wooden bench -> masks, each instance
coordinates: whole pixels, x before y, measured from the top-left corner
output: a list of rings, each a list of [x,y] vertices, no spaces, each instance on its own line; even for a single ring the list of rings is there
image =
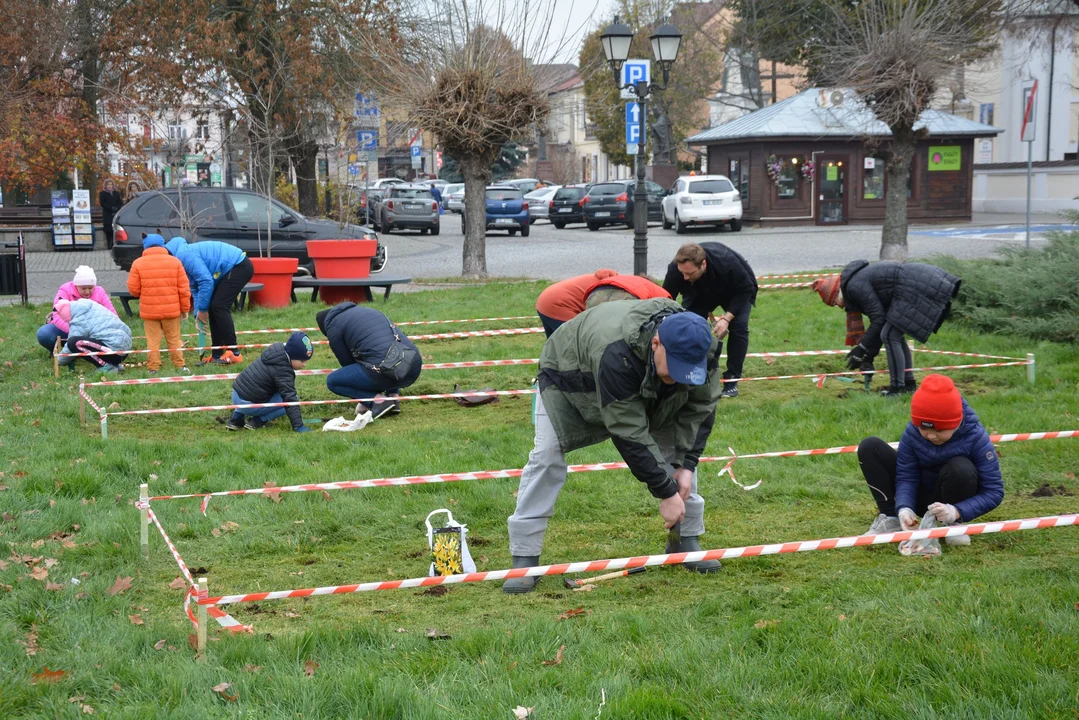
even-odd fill
[[[243,310],[246,304],[248,293],[262,290],[265,286],[261,283],[248,283],[243,288],[234,304],[234,309]],[[133,300],[139,300],[129,292],[125,291],[111,292],[110,296],[119,299],[128,318],[135,316],[129,303]]]
[[[380,274],[365,278],[342,278],[324,279],[308,277],[293,277],[292,301],[297,302],[295,290],[299,288],[312,288],[311,301],[316,303],[320,288],[362,288],[365,292],[368,303],[373,300],[370,288],[384,288],[384,301],[388,299],[393,285],[413,282],[411,277],[405,277]]]

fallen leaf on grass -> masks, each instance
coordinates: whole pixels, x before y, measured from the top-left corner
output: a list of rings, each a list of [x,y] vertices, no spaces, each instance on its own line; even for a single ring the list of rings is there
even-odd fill
[[[405,633],[409,632],[405,629],[406,628],[400,627],[396,629],[397,634],[398,633]]]
[[[34,549],[40,548],[44,545],[45,541],[44,539],[39,539],[31,542],[31,548]]]
[[[118,575],[114,584],[107,591],[108,596],[114,596],[122,593],[126,590],[132,588],[132,577],[129,576],[122,578]]]
[[[332,502],[333,498],[331,494],[327,491],[322,489],[321,493],[324,499],[329,502]]]
[[[51,558],[44,558],[44,566],[46,569],[50,569],[59,562],[57,559]]]
[[[590,615],[591,611],[586,609],[582,606],[575,609],[570,609],[558,616],[557,620],[561,621],[584,615]]]
[[[153,644],[153,649],[158,650],[163,650],[167,642],[167,639],[162,639]]]
[[[0,560],[0,571],[3,571],[7,569],[8,565],[7,561]]]
[[[489,561],[488,557],[485,555],[480,555],[478,558],[479,561],[484,564],[488,563]]]
[[[58,682],[66,676],[66,672],[62,670],[50,670],[44,666],[41,673],[35,673],[31,675],[32,680],[32,684],[40,684],[42,683],[49,684]]]
[[[531,717],[534,708],[532,707],[517,706],[512,711],[515,720],[526,720]]]
[[[80,703],[78,707],[83,714],[87,714],[91,715],[95,714],[95,709],[87,704]]]
[[[187,587],[187,582],[183,576],[178,576],[168,585],[169,589],[183,589]]]
[[[83,700],[85,700],[85,696],[74,696],[69,698],[68,697],[68,702],[71,703],[75,703],[80,702]]]
[[[261,670],[261,666],[250,664],[246,664],[243,669],[244,672],[251,673],[257,673]]]
[[[758,629],[763,629],[772,626],[778,625],[781,621],[778,619],[774,619],[770,620],[760,619],[753,626]]]
[[[226,521],[220,528],[225,532],[231,532],[239,528],[238,523],[231,521]]]
[[[143,625],[144,621],[141,619],[140,614],[129,615],[129,622],[134,625]]]
[[[225,700],[229,702],[234,702],[239,698],[235,695],[229,695],[227,691],[231,688],[231,683],[223,682],[213,687],[212,691]]]
[[[269,490],[266,494],[273,502],[277,503],[281,503],[280,490]],[[264,488],[276,488],[276,483],[272,481],[264,481]]]
[[[45,589],[49,591],[60,591],[64,590],[65,585],[51,582],[45,582]]]
[[[220,529],[216,527],[214,527],[211,531],[211,535],[214,537],[218,537],[222,534]]]
[[[450,639],[452,637],[448,634],[440,631],[435,628],[428,628],[426,632],[426,637],[431,640]]]
[[[845,614],[840,614],[838,617],[838,621],[841,622],[846,621],[847,617]]]
[[[291,609],[284,611],[283,615],[284,617],[293,618],[299,618],[303,616]]]
[[[190,648],[197,653],[198,651],[198,639],[197,634],[191,632],[188,636],[188,643]]]
[[[40,581],[45,581],[48,575],[48,570],[43,567],[36,567],[29,573],[30,577],[34,579]]]
[[[116,692],[120,692],[122,691],[121,686],[117,683],[114,682],[113,687],[112,685],[112,690]]]
[[[552,660],[544,660],[541,665],[548,666],[557,666],[561,664],[563,660],[563,654],[566,647],[563,643],[559,648],[556,654],[556,657]]]
[[[767,365],[773,365],[776,363],[776,359],[774,357],[770,356],[765,356],[764,360]]]
[[[317,668],[319,667],[319,664],[310,660],[306,660],[304,667],[304,675],[308,677],[313,677]]]
[[[5,522],[14,522],[14,517],[9,513],[4,511],[0,517]]]
[[[16,641],[25,648],[27,656],[34,656],[40,648],[38,647],[37,642],[38,634],[36,629],[36,625],[32,624],[30,630],[27,634],[25,641]]]
[[[66,539],[62,541],[62,546],[66,549],[75,549],[79,546],[75,542]]]

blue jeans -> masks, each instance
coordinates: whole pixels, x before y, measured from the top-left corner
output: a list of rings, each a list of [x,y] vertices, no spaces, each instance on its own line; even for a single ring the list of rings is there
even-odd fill
[[[283,407],[272,407],[270,408],[238,408],[233,411],[241,415],[253,417],[265,423],[270,422],[285,415],[287,409]],[[237,405],[246,405],[253,403],[239,396],[237,392],[233,389],[232,396],[232,404]],[[281,395],[276,392],[267,402],[274,403],[278,403],[283,402]]]
[[[67,338],[67,334],[62,331],[55,325],[48,323],[39,328],[36,335],[37,342],[43,347],[51,353],[54,349],[57,338],[60,338],[66,342]]]
[[[386,394],[399,393],[400,388],[390,385],[380,376],[357,363],[341,367],[328,375],[326,380],[327,388],[336,395],[359,400],[369,400],[380,394]]]

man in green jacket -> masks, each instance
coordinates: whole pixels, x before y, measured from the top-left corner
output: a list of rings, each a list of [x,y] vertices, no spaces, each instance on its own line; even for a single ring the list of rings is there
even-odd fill
[[[718,343],[705,320],[668,299],[609,302],[588,310],[561,326],[545,343],[539,363],[539,388],[535,424],[535,446],[521,477],[516,509],[508,522],[513,568],[538,566],[546,527],[567,474],[565,453],[610,438],[635,477],[660,501],[659,509],[667,528],[674,528],[679,541],[668,541],[666,553],[700,551],[698,536],[703,533],[704,500],[697,493],[696,467],[712,427],[722,385],[716,356]],[[502,589],[509,594],[531,592],[539,578],[507,579]],[[721,565],[718,561],[686,564],[699,572],[716,572]]]

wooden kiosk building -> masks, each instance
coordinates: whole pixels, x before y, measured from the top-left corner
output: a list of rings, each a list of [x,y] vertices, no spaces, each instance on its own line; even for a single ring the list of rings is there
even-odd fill
[[[727,175],[742,192],[743,221],[765,225],[832,225],[852,223],[882,223],[885,211],[885,167],[891,133],[849,89],[808,89],[790,98],[688,138],[687,145],[706,147],[708,173]],[[972,208],[974,140],[1004,132],[998,128],[935,110],[926,110],[915,129],[924,131],[913,159],[908,197],[908,217],[911,221],[952,223],[971,220]]]

